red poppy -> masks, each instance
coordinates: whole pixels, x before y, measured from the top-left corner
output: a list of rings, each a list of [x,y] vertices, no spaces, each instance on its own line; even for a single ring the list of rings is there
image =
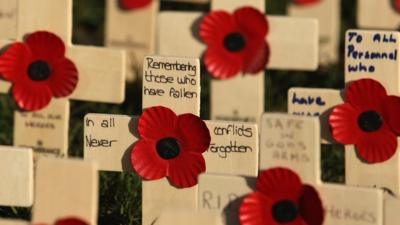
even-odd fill
[[[40,110],[47,106],[50,102],[52,97],[65,97],[69,95],[75,90],[78,80],[78,72],[76,67],[72,61],[65,57],[65,47],[63,42],[57,35],[44,31],[39,31],[29,35],[26,39],[24,43],[18,42],[12,44],[0,58],[0,72],[5,80],[11,81],[13,85],[12,92],[15,100],[20,108],[31,111]]]
[[[329,117],[329,123],[332,129],[332,134],[335,140],[343,144],[355,144],[359,157],[369,163],[377,163],[385,161],[389,159],[395,154],[397,147],[397,137],[400,133],[400,118],[398,114],[400,111],[400,98],[395,96],[388,96],[384,87],[377,81],[370,79],[362,79],[353,82],[349,85],[346,91],[346,101],[345,103],[335,107]]]
[[[132,10],[141,8],[146,7],[152,3],[152,0],[120,0],[119,2],[121,7],[124,9],[128,10]]]
[[[297,174],[289,169],[283,168],[274,168],[265,171],[260,174],[257,180],[257,184],[256,191],[246,196],[239,209],[239,218],[242,225],[279,225],[283,224],[288,225],[322,225],[324,218],[324,212],[321,200],[316,190],[311,186],[302,184],[301,180]]]
[[[400,0],[391,0],[392,2],[392,4],[396,11],[400,13]]]
[[[321,2],[321,0],[292,0],[293,2],[294,3],[300,5],[310,5]]]
[[[90,224],[80,219],[74,217],[71,217],[62,219],[56,221],[54,225],[88,225]],[[44,224],[35,224],[38,225],[46,225]]]
[[[133,168],[145,179],[152,180],[168,177],[170,182],[175,186],[181,188],[191,187],[197,184],[197,178],[199,174],[205,172],[206,168],[205,161],[202,155],[209,147],[211,139],[209,131],[205,123],[199,117],[192,114],[183,114],[178,116],[171,110],[165,107],[157,106],[148,108],[139,119],[138,128],[141,138],[134,146],[131,155],[131,160]]]
[[[269,46],[265,39],[269,29],[269,26],[265,15],[257,9],[250,7],[241,7],[232,14],[224,11],[214,11],[208,14],[202,21],[200,28],[200,35],[202,39],[208,47],[205,53],[204,60],[207,69],[214,78],[225,79],[230,78],[236,75],[240,72],[254,74],[264,70],[269,59]]]

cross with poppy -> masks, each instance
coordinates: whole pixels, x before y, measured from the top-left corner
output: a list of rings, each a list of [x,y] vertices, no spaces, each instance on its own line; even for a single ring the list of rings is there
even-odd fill
[[[398,97],[400,91],[399,82],[400,68],[398,64],[397,53],[399,49],[400,32],[378,31],[350,30],[346,33],[345,72],[346,89],[342,91],[337,90],[311,89],[294,89],[289,92],[289,113],[316,116],[321,116],[322,132],[331,133],[327,143],[338,143],[346,145],[346,183],[350,185],[385,188],[396,194],[400,193],[399,170],[397,169],[400,162],[398,151],[397,114],[399,110]]]
[[[14,18],[16,30],[14,35],[0,41],[0,45],[5,49],[0,57],[0,71],[2,80],[0,86],[0,92],[5,93],[10,92],[20,110],[16,111],[14,118],[14,145],[33,147],[36,153],[55,155],[61,157],[67,156],[68,142],[69,99],[88,101],[119,103],[124,100],[125,90],[125,56],[122,50],[112,50],[96,47],[71,45],[72,28],[72,0],[55,1],[51,0],[40,0],[36,1],[24,0],[10,2],[17,2]],[[6,1],[8,5],[10,1]]]
[[[144,58],[143,85],[143,103],[144,113],[139,117],[134,117],[118,115],[88,114],[84,121],[84,159],[97,161],[101,170],[116,171],[135,171],[144,178],[143,187],[143,224],[152,224],[160,215],[161,211],[170,207],[181,207],[187,209],[195,209],[197,202],[197,176],[203,172],[235,175],[256,176],[258,171],[258,134],[257,125],[253,123],[208,121],[202,121],[198,116],[200,112],[200,63],[198,59],[173,57],[149,56]]]
[[[159,8],[159,0],[107,0],[106,3],[105,39],[106,46],[124,49],[127,50],[126,67],[126,79],[129,81],[134,81],[141,76],[142,66],[142,60],[144,56],[155,53],[156,23],[157,15]]]
[[[384,30],[386,29],[393,30],[397,30],[400,25],[400,0],[357,0],[357,23],[358,27],[366,29],[370,28],[373,29],[380,29]]]
[[[288,16],[314,18],[318,19],[319,25],[319,61],[321,65],[327,65],[338,62],[338,53],[339,45],[340,19],[341,11],[340,0],[293,0],[289,2],[288,11]]]
[[[258,122],[264,110],[264,68],[276,69],[315,70],[318,65],[318,25],[314,19],[276,17],[272,16],[264,17],[265,0],[249,0],[245,1],[231,0],[211,0],[212,11],[203,18],[203,14],[199,12],[160,12],[160,17],[158,45],[160,54],[199,57],[204,53],[204,63],[208,71],[215,79],[211,79],[211,119],[220,120],[232,120]]]
[[[260,172],[257,179],[250,178],[208,175],[201,175],[199,182],[199,207],[201,211],[215,211],[224,212],[228,224],[250,225],[255,224],[293,224],[322,225],[373,224],[378,225],[383,224],[383,191],[377,189],[361,188],[331,184],[325,184],[320,181],[320,151],[319,122],[317,117],[303,117],[284,114],[268,113],[263,115],[261,124],[260,155]]]
[[[53,158],[41,157],[36,161],[35,176],[34,204],[32,212],[32,224],[37,225],[82,225],[97,224],[98,210],[98,168],[96,162],[88,162],[78,159],[59,159]]]
[[[2,180],[0,183],[0,205],[5,206],[30,207],[33,203],[33,178],[34,180],[33,172],[34,168],[33,163],[33,153],[32,149],[28,148],[15,147],[5,146],[0,146],[0,166],[1,164],[0,176]]]

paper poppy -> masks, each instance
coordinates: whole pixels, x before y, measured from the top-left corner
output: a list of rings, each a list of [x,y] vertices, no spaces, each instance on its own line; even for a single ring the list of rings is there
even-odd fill
[[[55,225],[88,225],[90,224],[78,218],[72,217],[68,217],[70,218],[66,218],[58,220],[53,224]],[[46,225],[44,224],[35,224],[38,225]]]
[[[239,209],[239,218],[242,225],[322,225],[324,218],[324,212],[321,200],[316,190],[311,186],[302,184],[298,175],[294,172],[285,168],[275,168],[264,171],[260,174],[257,181],[256,191],[245,197]]]
[[[151,4],[153,0],[119,0],[119,3],[122,8],[126,10],[132,10],[141,8],[146,7]]]
[[[17,42],[11,45],[0,58],[0,72],[4,79],[12,83],[12,93],[16,102],[21,109],[32,111],[43,109],[50,103],[52,97],[65,97],[71,94],[75,90],[78,80],[78,72],[76,67],[72,61],[65,57],[65,46],[63,42],[59,37],[52,33],[44,31],[39,31],[29,35],[24,42]]]
[[[132,165],[139,175],[148,180],[154,180],[168,177],[170,183],[177,187],[182,188],[191,187],[197,184],[197,178],[199,174],[205,172],[206,168],[205,161],[202,154],[208,149],[211,141],[210,133],[205,123],[199,117],[192,114],[183,114],[178,116],[171,110],[165,107],[158,106],[147,109],[140,118],[138,124],[138,129],[141,138],[134,146],[131,155],[131,159]]]
[[[299,5],[310,5],[321,2],[321,0],[292,0],[293,3]]]
[[[395,10],[399,13],[400,13],[400,0],[391,0],[392,2],[392,4]]]
[[[204,56],[204,62],[207,69],[213,77],[220,79],[226,79],[234,76],[241,72],[246,73],[254,74],[264,70],[268,62],[270,50],[266,38],[269,28],[267,20],[264,14],[255,8],[249,7],[243,7],[236,10],[233,14],[223,11],[214,11],[209,13],[202,21],[200,27],[200,35],[203,41],[208,46]]]
[[[385,161],[389,159],[395,154],[397,147],[397,137],[400,132],[400,119],[399,115],[400,109],[400,98],[395,96],[388,96],[384,87],[377,81],[370,79],[363,79],[352,82],[346,90],[346,99],[345,103],[335,107],[329,117],[329,123],[331,127],[333,138],[340,143],[345,144],[355,144],[359,157],[369,163],[377,163]]]

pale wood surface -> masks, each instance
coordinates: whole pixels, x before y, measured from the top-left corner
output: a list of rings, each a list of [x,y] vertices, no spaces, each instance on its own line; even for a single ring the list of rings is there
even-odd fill
[[[385,198],[384,205],[384,217],[385,225],[397,225],[399,221],[400,200],[397,198],[392,196],[388,196]]]
[[[266,69],[303,70],[315,70],[318,66],[318,24],[315,19],[295,18],[297,19],[280,16],[268,16],[270,28],[267,38],[271,50],[270,61]],[[204,13],[196,12],[178,12],[166,11],[159,13],[158,19],[159,23],[158,32],[158,53],[162,55],[173,55],[185,57],[199,57],[205,51],[205,46],[194,35],[191,29],[198,28],[194,22],[199,22]],[[176,24],[179,23],[179,26],[173,26],[170,24]]]
[[[164,106],[170,108],[177,114],[190,113],[197,115],[200,115],[200,64],[199,59],[195,58],[166,57],[162,56],[148,56],[144,58],[143,79],[143,109],[155,106]],[[181,69],[177,70],[173,69],[174,67],[157,68],[156,64],[173,65],[178,65]],[[169,82],[165,83],[160,83],[155,80],[154,76],[164,76],[164,80],[168,78]],[[153,78],[150,78],[151,74]]]
[[[346,185],[370,187],[386,188],[390,190],[396,194],[400,194],[400,172],[399,168],[400,163],[400,159],[399,148],[396,152],[391,159],[382,163],[373,164],[369,164],[362,162],[358,156],[354,146],[350,145],[345,147]]]
[[[328,123],[328,119],[329,115],[334,107],[342,103],[343,103],[342,95],[341,91],[332,89],[306,88],[290,88],[288,92],[288,113],[293,115],[306,116],[314,116],[320,118],[321,134],[321,142],[324,144],[336,143],[333,138],[331,134],[330,127]]]
[[[245,196],[253,191],[255,187],[256,178],[247,178],[235,176],[225,176],[204,174],[199,177],[198,206],[198,210],[201,212],[211,212],[220,213],[224,220],[224,224],[229,225],[239,225],[238,214],[238,210],[242,201]]]
[[[135,142],[138,140],[139,136],[137,129],[138,117],[133,117],[120,115],[102,114],[87,114],[84,119],[84,156],[85,160],[92,160],[97,162],[101,171],[122,171],[129,172],[133,171],[130,158],[132,149]]]
[[[314,4],[304,6],[295,4],[289,2],[288,13],[291,16],[297,17],[314,18],[318,20],[319,28],[319,56],[320,64],[325,65],[337,62],[338,58],[339,41],[340,23],[340,15],[341,11],[340,0],[323,0],[319,2]]]
[[[96,164],[91,162],[85,162],[75,159],[64,160],[60,159],[41,158],[37,162],[36,170],[35,199],[35,205],[33,209],[32,218],[32,223],[46,223],[50,224],[54,223],[57,219],[72,216],[80,218],[86,221],[90,224],[97,224],[98,194],[98,173]]]
[[[0,219],[0,225],[28,225],[30,224],[26,221],[19,220],[5,219]]]
[[[231,175],[257,176],[258,172],[258,157],[259,153],[258,142],[258,129],[256,124],[250,123],[220,122],[216,121],[206,121],[207,126],[210,131],[211,137],[211,146],[203,155],[206,161],[207,168],[206,172],[209,173]]]
[[[296,172],[301,177],[304,182],[312,184],[318,184],[321,182],[320,173],[320,127],[318,118],[312,117],[305,117],[274,113],[265,113],[262,118],[260,140],[260,169],[262,170],[281,166],[289,168]]]
[[[33,158],[33,154],[32,149],[26,148],[11,147],[5,146],[0,146],[0,176],[2,180],[0,183],[0,205],[6,206],[10,206],[29,207],[33,204]]]
[[[162,57],[164,56],[149,56],[144,58],[143,87],[143,93],[145,93],[146,88],[160,89],[166,92],[161,96],[148,95],[143,94],[143,105],[143,109],[155,106],[163,106],[168,107],[178,114],[191,113],[199,116],[200,112],[200,63],[198,59],[194,58]],[[145,225],[150,225],[159,217],[162,210],[168,208],[173,204],[174,206],[189,209],[195,209],[197,201],[196,195],[197,193],[197,186],[190,188],[178,189],[169,184],[168,180],[165,178],[155,181],[144,181],[142,191],[142,223]],[[158,69],[153,66],[153,62],[187,64],[186,70],[168,70],[168,67]],[[163,83],[149,82],[146,78],[146,73],[156,75],[164,75],[173,79],[172,83]],[[177,98],[171,97],[170,92],[173,88],[188,91],[191,93],[192,98]],[[178,84],[177,81],[186,77],[194,83]]]
[[[399,95],[400,91],[400,66],[398,56],[398,52],[400,52],[400,47],[399,43],[400,39],[400,33],[392,31],[377,31],[355,30],[350,30],[346,32],[345,57],[345,81],[347,82],[364,78],[371,78],[380,82],[386,89],[389,94]],[[354,50],[365,55],[366,51],[373,53],[388,53],[388,58],[366,59],[364,57],[361,59],[354,59],[350,53],[355,53],[348,50],[354,46]],[[362,70],[354,71],[349,71],[349,66],[353,67],[357,66],[359,67],[360,63],[364,66],[366,66],[367,71]],[[396,57],[393,60],[389,59],[389,54],[391,53]],[[382,41],[374,41],[374,37],[377,37],[380,36]],[[393,42],[383,42],[384,38],[393,40]],[[370,67],[374,71],[368,71]],[[357,38],[360,38],[358,43]],[[351,35],[353,37],[350,41]]]
[[[187,224],[194,225],[222,225],[221,217],[219,214],[215,213],[201,212],[186,210],[181,210],[171,209],[163,212],[155,224],[156,225],[189,225]]]
[[[357,0],[357,23],[358,27],[363,28],[388,29],[393,30],[397,30],[400,25],[400,15],[392,6],[392,1],[386,0]]]
[[[14,145],[19,146],[26,146],[34,149],[35,154],[60,157],[66,157],[68,154],[68,138],[69,118],[70,112],[69,101],[66,99],[53,99],[48,107],[42,110],[35,112],[14,111]]]
[[[16,38],[17,32],[17,6],[18,0],[1,0],[0,3],[0,28],[1,30],[0,39],[8,39],[8,38],[12,39]]]
[[[106,0],[106,9],[105,42],[107,46],[123,49],[127,50],[126,75],[127,80],[135,80],[142,76],[142,61],[145,56],[154,53],[155,49],[156,27],[156,16],[159,9],[159,1],[157,0],[153,1],[150,5],[144,8],[129,10],[125,10],[120,7],[117,0]]]
[[[159,217],[162,211],[171,207],[181,209],[192,210],[196,210],[197,198],[198,185],[191,188],[178,189],[171,185],[167,179],[162,179],[154,181],[142,181],[142,225],[152,225]]]
[[[373,31],[351,30],[346,33],[346,45],[345,68],[345,78],[346,82],[364,78],[371,78],[377,80],[386,88],[388,94],[399,95],[400,91],[400,67],[399,60],[397,55],[400,49],[399,41],[400,39],[400,33],[388,31]],[[346,184],[352,185],[372,187],[381,187],[388,188],[396,194],[400,194],[400,181],[399,170],[400,160],[398,152],[389,160],[378,164],[367,164],[360,159],[357,155],[354,146],[350,145],[346,147]],[[388,59],[358,59],[356,60],[348,56],[348,50],[349,46],[354,46],[355,50],[362,52],[368,51],[376,53],[390,52],[396,56],[392,60]],[[365,72],[363,71],[351,72],[347,69],[349,65],[354,66],[360,64],[373,68],[373,71]],[[349,39],[351,34],[356,34],[352,40]],[[384,42],[384,37],[390,42]],[[381,41],[378,41],[377,37],[381,37]],[[376,38],[374,42],[374,37]]]
[[[383,191],[378,189],[374,189],[362,188],[330,184],[325,184],[317,187],[325,209],[325,219],[323,225],[364,225],[368,224],[373,225],[384,225],[383,214]]]

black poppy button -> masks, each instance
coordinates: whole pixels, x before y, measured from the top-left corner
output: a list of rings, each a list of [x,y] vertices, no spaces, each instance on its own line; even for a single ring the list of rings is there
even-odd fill
[[[245,47],[246,43],[245,39],[242,34],[238,33],[239,32],[235,32],[227,35],[224,40],[224,45],[226,49],[232,52],[236,52],[241,50]]]
[[[42,81],[46,80],[50,77],[51,73],[51,69],[49,64],[45,61],[41,60],[39,60],[30,64],[29,68],[28,69],[28,74],[30,78],[31,79],[35,81]]]
[[[378,112],[374,111],[368,111],[361,113],[358,118],[358,124],[361,130],[365,131],[366,132],[371,132],[379,130],[383,124],[383,120],[381,116]]]
[[[280,201],[274,204],[272,208],[272,212],[274,219],[278,222],[283,224],[285,223],[289,223],[295,220],[298,216],[298,211],[297,207],[295,203],[289,200],[283,200],[285,201]]]
[[[169,137],[168,138],[164,138],[159,140],[156,145],[156,149],[159,156],[164,159],[167,160],[173,159],[180,155],[180,145],[177,139]]]

